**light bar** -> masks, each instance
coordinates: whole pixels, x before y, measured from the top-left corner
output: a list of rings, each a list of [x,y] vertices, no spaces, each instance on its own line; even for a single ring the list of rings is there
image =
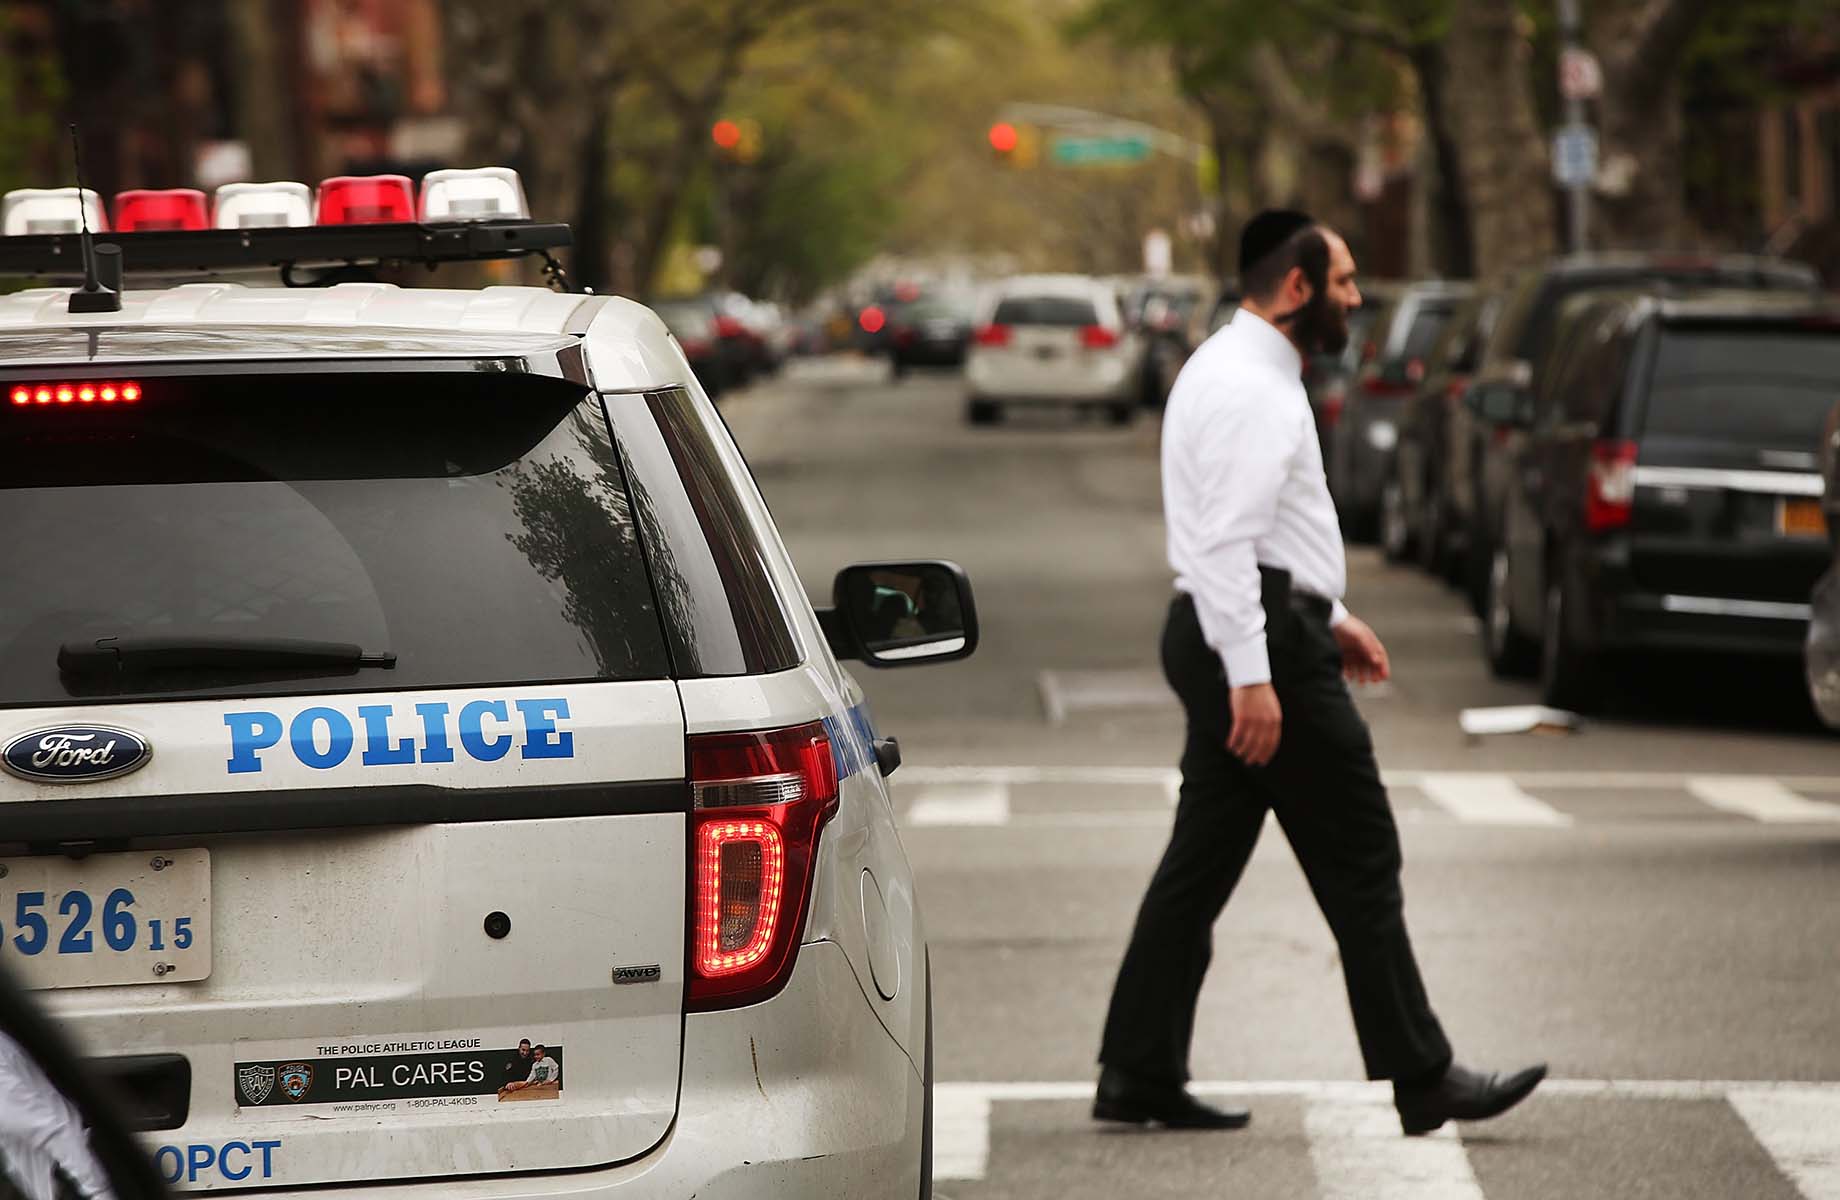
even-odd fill
[[[313,224],[313,191],[303,182],[277,181],[266,183],[239,182],[222,185],[215,191],[215,226],[220,229],[305,227]]]
[[[16,407],[88,404],[136,403],[142,398],[142,387],[136,382],[59,381],[61,382],[13,385],[9,390],[11,404]]]
[[[528,203],[517,171],[504,167],[486,167],[474,169],[449,169],[430,172],[422,179],[419,220],[430,223],[517,219],[528,219],[530,215]]]
[[[7,192],[0,200],[0,233],[7,237],[30,235],[78,233],[82,223],[80,204],[87,209],[89,229],[93,232],[107,232],[109,227],[100,195],[92,189],[79,190],[74,187],[47,189],[19,189]]]
[[[160,190],[131,190],[118,193],[115,198],[115,231],[120,233],[145,231],[200,230],[208,228],[206,199],[202,191],[181,188]]]
[[[407,177],[398,175],[332,177],[322,182],[318,193],[317,222],[320,226],[415,222],[416,218],[414,185]]]

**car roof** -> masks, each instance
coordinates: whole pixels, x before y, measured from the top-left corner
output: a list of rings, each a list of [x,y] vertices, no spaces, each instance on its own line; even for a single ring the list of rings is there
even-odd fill
[[[1681,251],[1668,252],[1604,251],[1565,255],[1531,269],[1530,274],[1539,276],[1675,269],[1685,271],[1700,270],[1730,274],[1749,272],[1806,275],[1811,284],[1817,279],[1814,269],[1805,263],[1773,256]]]
[[[69,288],[40,288],[0,297],[0,366],[89,360],[106,353],[112,361],[167,362],[356,357],[484,357],[533,354],[577,338],[586,344],[596,384],[605,390],[635,390],[684,384],[688,371],[663,322],[647,308],[628,300],[513,286],[461,289],[405,288],[383,283],[346,283],[326,288],[251,287],[217,282],[123,292],[121,311],[78,315],[67,311]]]
[[[1095,277],[1070,274],[1041,274],[1008,277],[998,284],[998,294],[1004,296],[1028,294],[1045,295],[1063,295],[1084,297],[1113,292],[1113,285]]]

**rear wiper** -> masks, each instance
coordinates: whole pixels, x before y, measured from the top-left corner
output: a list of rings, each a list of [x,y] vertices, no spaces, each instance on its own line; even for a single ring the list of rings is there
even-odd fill
[[[58,655],[58,668],[66,674],[95,676],[179,669],[258,670],[335,667],[394,667],[397,658],[393,652],[367,653],[356,644],[298,639],[259,637],[236,638],[140,637],[109,636],[87,641],[62,643]]]

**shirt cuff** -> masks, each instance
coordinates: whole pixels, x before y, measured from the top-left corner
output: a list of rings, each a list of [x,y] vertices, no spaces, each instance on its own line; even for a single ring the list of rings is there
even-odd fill
[[[1265,635],[1261,632],[1253,637],[1229,647],[1223,648],[1220,653],[1229,686],[1234,688],[1269,683],[1271,676]]]
[[[1341,600],[1332,601],[1329,624],[1332,629],[1344,622],[1351,614]]]

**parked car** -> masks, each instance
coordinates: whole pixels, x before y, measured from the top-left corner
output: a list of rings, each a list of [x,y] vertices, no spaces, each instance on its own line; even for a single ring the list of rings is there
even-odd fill
[[[1152,346],[1150,368],[1153,379],[1152,392],[1164,403],[1182,367],[1202,342],[1230,322],[1242,297],[1236,280],[1230,279],[1218,285],[1205,287],[1190,306],[1185,323]]]
[[[1823,426],[1840,383],[1840,310],[1798,298],[1744,291],[1681,299],[1626,294],[1579,301],[1564,316],[1565,335],[1531,404],[1519,390],[1476,391],[1476,402],[1520,433],[1506,482],[1503,535],[1495,555],[1483,641],[1497,673],[1537,669],[1545,703],[1587,709],[1598,699],[1603,668],[1613,656],[1652,651],[1801,655],[1807,630],[1811,593],[1830,556],[1817,464]]]
[[[1427,354],[1455,310],[1471,289],[1469,284],[1449,282],[1417,282],[1405,287],[1390,301],[1375,308],[1370,327],[1358,343],[1359,369],[1345,387],[1345,398],[1337,410],[1326,408],[1331,398],[1326,396],[1324,425],[1329,435],[1324,449],[1328,480],[1344,527],[1354,540],[1370,540],[1379,532],[1383,496],[1391,479],[1400,418],[1406,399],[1424,378]],[[1403,542],[1401,512],[1394,488],[1394,533]]]
[[[1811,616],[1804,648],[1804,662],[1812,705],[1819,718],[1831,728],[1840,729],[1840,399],[1829,409],[1819,452],[1823,481],[1823,509],[1830,551],[1830,564],[1817,583],[1811,597]]]
[[[1499,288],[1485,288],[1472,293],[1451,317],[1428,356],[1424,379],[1406,400],[1399,418],[1399,443],[1392,477],[1411,545],[1421,567],[1454,583],[1459,581],[1453,569],[1461,560],[1461,526],[1451,518],[1452,508],[1444,490],[1449,473],[1443,468],[1452,452],[1452,418],[1473,375],[1502,306],[1503,294]]]
[[[651,306],[677,340],[696,376],[712,400],[716,399],[744,372],[736,361],[737,355],[724,341],[718,332],[717,317],[714,306],[705,299],[655,300]]]
[[[1383,282],[1362,282],[1362,305],[1348,314],[1349,340],[1343,350],[1335,354],[1317,354],[1306,358],[1304,366],[1304,381],[1324,458],[1327,464],[1333,428],[1340,421],[1347,403],[1349,385],[1358,371],[1373,328],[1385,308],[1398,297],[1396,286]]]
[[[1127,322],[1141,333],[1145,341],[1145,379],[1144,404],[1159,409],[1167,400],[1168,390],[1193,348],[1189,343],[1188,331],[1196,309],[1214,297],[1215,289],[1211,282],[1201,276],[1178,276],[1145,282],[1132,291],[1126,305]]]
[[[1698,256],[1664,253],[1572,255],[1523,272],[1508,281],[1500,314],[1483,351],[1479,369],[1490,373],[1497,384],[1520,387],[1530,395],[1540,386],[1560,307],[1567,298],[1584,292],[1662,285],[1684,288],[1739,287],[1815,295],[1819,285],[1817,273],[1804,264],[1756,256]],[[1483,418],[1479,409],[1467,405],[1453,411],[1444,497],[1451,503],[1451,519],[1463,529],[1463,582],[1478,613],[1486,612],[1488,583],[1501,528],[1505,455],[1511,458],[1517,440],[1514,429]]]
[[[1116,424],[1130,423],[1138,407],[1142,375],[1142,339],[1125,327],[1113,286],[1097,278],[1069,275],[1040,275],[1009,278],[996,288],[967,360],[967,419],[974,424],[994,424],[1010,406],[1047,407],[1103,414]]]
[[[958,367],[965,363],[973,327],[972,317],[965,311],[938,298],[923,298],[914,302],[897,306],[889,314],[889,355],[894,374],[899,377],[915,366]]]

